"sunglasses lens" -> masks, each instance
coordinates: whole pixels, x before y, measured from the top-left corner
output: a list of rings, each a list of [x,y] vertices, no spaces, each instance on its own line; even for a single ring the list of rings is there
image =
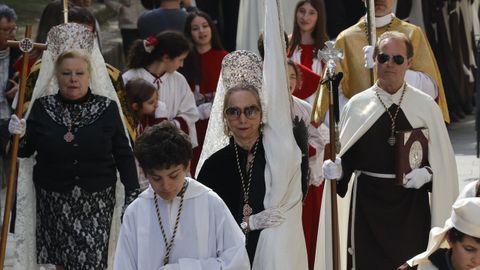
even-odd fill
[[[257,114],[259,110],[259,108],[255,106],[249,106],[244,109],[244,113],[247,118],[254,118]]]
[[[398,65],[402,65],[404,62],[404,57],[400,55],[397,55],[393,56],[393,58],[394,62]]]
[[[225,114],[226,112],[227,117],[232,118],[238,118],[240,116],[241,112],[239,108],[237,107],[231,107],[227,109],[226,108]]]
[[[377,57],[378,62],[382,64],[383,64],[388,61],[390,57],[388,55],[384,54],[379,54]]]

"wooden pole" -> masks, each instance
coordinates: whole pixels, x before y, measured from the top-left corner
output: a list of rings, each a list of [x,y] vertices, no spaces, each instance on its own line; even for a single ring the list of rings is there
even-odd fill
[[[333,270],[340,270],[339,239],[338,218],[337,194],[336,189],[337,181],[333,180],[330,181],[331,193],[331,211],[332,233],[332,240]],[[337,150],[336,128],[335,111],[334,99],[333,78],[329,78],[329,121],[330,143],[330,152],[331,156],[330,159],[335,162]]]
[[[20,135],[13,135],[11,147],[10,169],[7,187],[3,220],[0,242],[0,270],[3,270],[4,266],[9,225],[10,221],[10,214],[13,204],[13,200],[15,188],[15,182],[17,174],[17,158]],[[29,53],[33,48],[46,49],[46,45],[33,43],[30,39],[32,35],[32,25],[26,25],[25,38],[19,42],[20,41],[8,41],[7,44],[10,47],[19,47],[23,54],[21,77],[18,96],[18,100],[15,113],[20,120],[22,117],[24,102],[25,88],[28,74],[27,74],[29,59]]]
[[[68,0],[63,0],[63,11],[64,19],[64,23],[68,23]]]

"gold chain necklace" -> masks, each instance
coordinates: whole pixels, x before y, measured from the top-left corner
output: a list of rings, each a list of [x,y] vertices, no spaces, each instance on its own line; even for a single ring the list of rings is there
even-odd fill
[[[243,199],[244,203],[243,208],[243,223],[247,222],[249,217],[253,212],[253,210],[249,204],[249,192],[252,178],[253,166],[255,159],[258,146],[260,139],[260,135],[256,141],[254,146],[253,157],[249,164],[247,171],[248,173],[248,182],[245,182],[241,168],[239,158],[237,146],[234,141],[234,147],[237,166],[239,173],[242,185],[243,193]],[[249,231],[245,226],[241,226],[245,234]]]
[[[404,95],[406,91],[406,83],[404,83],[404,85],[398,106],[393,117],[391,113],[390,113],[387,107],[381,98],[378,92],[378,90],[375,90],[375,93],[381,104],[382,104],[390,118],[391,122],[391,134],[387,141],[389,145],[394,146],[396,142],[395,135],[394,137],[395,128],[395,124],[401,105]]]
[[[188,181],[184,181],[184,183],[182,189],[179,194],[181,198],[180,201],[179,209],[177,214],[173,232],[172,234],[172,238],[168,242],[167,236],[165,232],[163,224],[161,220],[160,212],[157,200],[157,195],[154,191],[154,203],[157,215],[158,220],[163,238],[165,243],[166,249],[165,254],[163,260],[163,264],[166,265],[168,264],[174,240],[175,239],[179,223],[180,216],[183,208],[184,195],[188,185]]]

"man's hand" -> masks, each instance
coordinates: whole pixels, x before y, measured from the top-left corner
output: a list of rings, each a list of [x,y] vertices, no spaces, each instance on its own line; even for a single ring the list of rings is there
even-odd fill
[[[428,169],[426,168],[428,167],[421,167],[423,168],[418,168],[413,170],[404,177],[407,181],[404,185],[405,188],[411,188],[418,189],[422,187],[425,184],[431,181],[432,179],[432,175]]]
[[[374,47],[369,45],[363,47],[364,54],[364,58],[365,64],[364,63],[365,68],[370,69],[374,68],[375,64],[374,58],[373,57],[374,51]]]
[[[325,179],[332,180],[337,180],[341,178],[342,176],[342,171],[341,158],[337,157],[334,162],[329,159],[324,161],[322,168],[322,171]]]

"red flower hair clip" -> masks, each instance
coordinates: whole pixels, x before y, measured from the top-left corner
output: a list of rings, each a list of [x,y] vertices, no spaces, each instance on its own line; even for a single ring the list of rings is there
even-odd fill
[[[144,48],[146,52],[151,53],[157,44],[159,43],[157,38],[154,36],[150,36],[144,40],[143,41]]]

